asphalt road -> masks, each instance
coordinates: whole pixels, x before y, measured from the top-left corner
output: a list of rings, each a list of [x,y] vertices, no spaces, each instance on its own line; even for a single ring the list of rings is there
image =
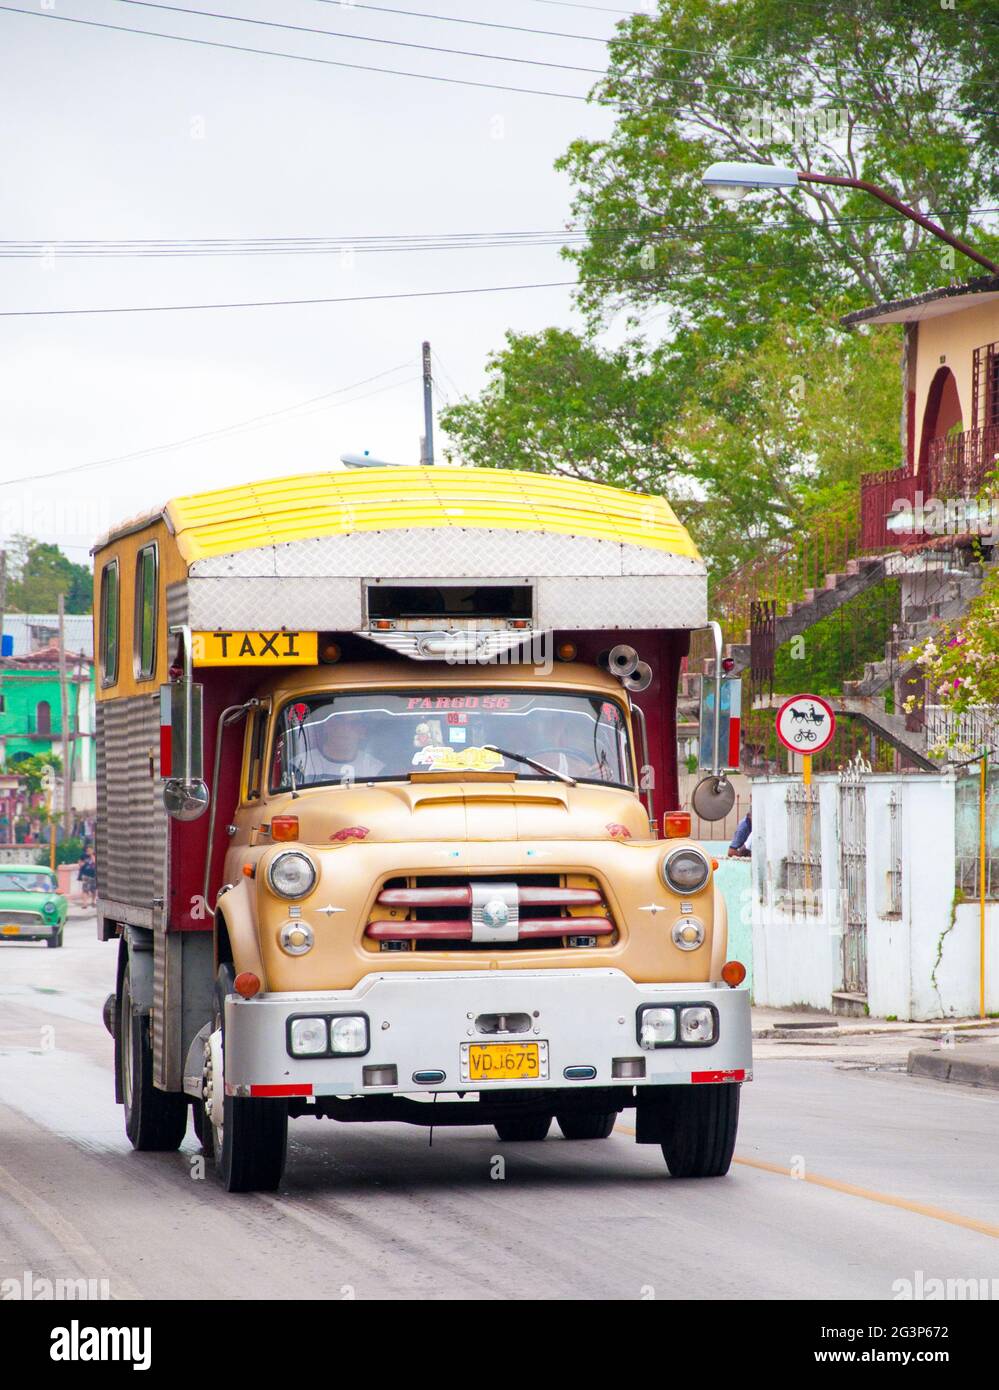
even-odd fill
[[[26,944],[0,946],[0,1280],[25,1277],[107,1280],[112,1297],[589,1299],[894,1298],[902,1280],[994,1279],[999,1294],[999,1184],[995,1182],[999,1095],[906,1076],[901,1059],[880,1065],[858,1058],[786,1056],[771,1046],[757,1062],[757,1080],[745,1087],[737,1161],[726,1180],[672,1181],[656,1148],[635,1145],[628,1111],[609,1140],[568,1143],[553,1133],[544,1144],[500,1144],[492,1129],[415,1130],[404,1125],[345,1125],[305,1119],[292,1122],[288,1174],[278,1195],[227,1196],[190,1133],[177,1155],[142,1155],[130,1150],[113,1096],[111,1045],[99,1012],[113,981],[116,948],[96,942],[92,918],[74,916],[62,951]]]

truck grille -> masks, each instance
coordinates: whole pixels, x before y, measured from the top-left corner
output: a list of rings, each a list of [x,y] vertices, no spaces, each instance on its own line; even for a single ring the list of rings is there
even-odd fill
[[[593,877],[534,874],[466,878],[424,875],[387,880],[379,893],[365,932],[366,941],[381,950],[505,950],[579,948],[611,945],[618,936],[599,883]]]

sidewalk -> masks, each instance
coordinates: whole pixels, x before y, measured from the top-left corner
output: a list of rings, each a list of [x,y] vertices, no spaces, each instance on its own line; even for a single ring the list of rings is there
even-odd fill
[[[752,1009],[753,1053],[758,1060],[817,1060],[854,1068],[889,1068],[932,1079],[962,1081],[981,1086],[999,1084],[999,1019],[944,1019],[922,1022],[890,1022],[883,1020],[840,1017],[817,1010]],[[996,1082],[983,1079],[994,1056]],[[969,1063],[975,1062],[974,1075]]]
[[[999,1040],[955,1047],[951,1046],[910,1050],[907,1069],[910,1075],[927,1077],[937,1080],[999,1090]]]

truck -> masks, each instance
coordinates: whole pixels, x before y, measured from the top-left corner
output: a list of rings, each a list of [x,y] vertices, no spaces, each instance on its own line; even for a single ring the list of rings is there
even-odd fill
[[[116,987],[105,1012],[115,1051],[115,1088],[130,1143],[138,1150],[177,1150],[191,1122],[226,1191],[275,1190],[284,1176],[289,1118],[494,1127],[501,1143],[542,1142],[555,1120],[567,1141],[606,1139],[623,1111],[632,1110],[637,1143],[659,1145],[673,1177],[721,1177],[730,1168],[742,1085],[753,1076],[745,965],[727,957],[727,919],[710,852],[692,840],[690,814],[678,808],[676,713],[678,678],[693,632],[708,625],[705,563],[666,500],[583,481],[500,469],[390,466],[276,478],[183,497],[113,529],[95,544],[98,936],[118,943]],[[705,804],[730,805],[716,738]]]

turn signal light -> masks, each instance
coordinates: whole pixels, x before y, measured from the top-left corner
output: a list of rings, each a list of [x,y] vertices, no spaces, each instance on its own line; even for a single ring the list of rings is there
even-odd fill
[[[573,661],[577,654],[577,648],[575,644],[571,642],[564,642],[559,645],[557,649],[557,655],[560,660],[565,661]]]
[[[735,988],[742,984],[746,976],[746,968],[740,961],[732,960],[724,964],[721,971],[722,980],[731,988]]]
[[[664,834],[666,838],[688,838],[691,833],[691,816],[689,812],[671,812],[664,815]]]
[[[261,987],[261,981],[256,975],[250,972],[242,972],[235,977],[234,988],[236,992],[246,999],[250,999],[258,993]]]
[[[299,839],[299,820],[297,815],[277,815],[272,817],[270,825],[272,840],[277,841],[293,841]]]

